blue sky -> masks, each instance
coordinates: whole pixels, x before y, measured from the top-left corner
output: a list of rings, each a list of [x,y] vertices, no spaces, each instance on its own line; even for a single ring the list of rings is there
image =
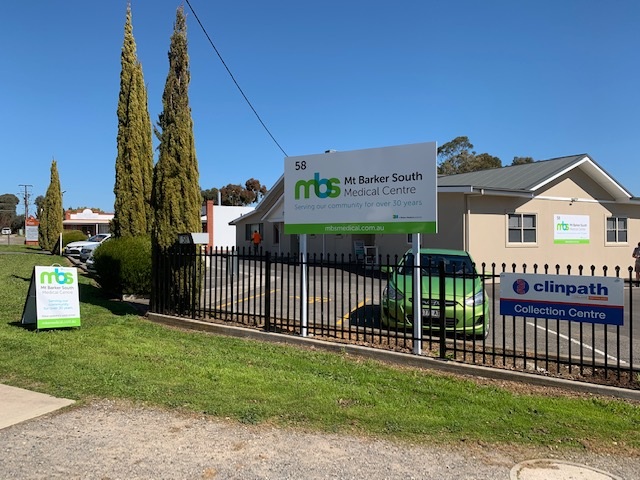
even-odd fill
[[[586,152],[635,196],[640,196],[640,163],[637,158],[640,124],[640,2],[633,0],[483,0],[450,1],[326,0],[322,2],[244,0],[220,2],[189,0],[242,89],[288,156],[320,153],[328,149],[349,150],[435,141],[440,145],[462,135],[469,137],[477,153],[488,152],[509,165],[515,156],[530,156],[537,160]],[[0,27],[3,73],[0,77],[0,166],[0,193],[20,193],[20,184],[31,184],[32,199],[47,192],[52,158],[57,160],[66,207],[90,206],[113,212],[117,122],[116,113],[126,0],[67,0],[63,2],[32,0],[5,2]],[[261,126],[231,80],[186,4],[191,74],[190,96],[201,187],[207,189],[257,178],[269,188],[284,171],[284,154]],[[179,0],[132,0],[133,28],[149,96],[149,112],[156,123],[168,69],[167,53]]]

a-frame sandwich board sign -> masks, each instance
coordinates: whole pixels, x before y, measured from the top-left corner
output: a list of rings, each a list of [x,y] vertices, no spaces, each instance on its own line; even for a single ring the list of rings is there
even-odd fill
[[[78,276],[76,267],[64,267],[57,265],[50,266],[35,266],[31,278],[29,289],[23,310],[21,324],[26,325],[35,324],[37,329],[77,327],[81,325],[79,302]]]

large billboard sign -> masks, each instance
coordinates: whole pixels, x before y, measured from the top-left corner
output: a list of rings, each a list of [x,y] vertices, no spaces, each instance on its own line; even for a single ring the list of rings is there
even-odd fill
[[[437,150],[435,142],[408,145],[292,157],[285,158],[284,199],[285,234],[348,234],[437,233]]]
[[[565,320],[581,322],[619,325],[623,325],[623,279],[616,277],[600,277],[561,275],[555,276],[539,274],[502,273],[500,283],[500,315],[506,315]]]

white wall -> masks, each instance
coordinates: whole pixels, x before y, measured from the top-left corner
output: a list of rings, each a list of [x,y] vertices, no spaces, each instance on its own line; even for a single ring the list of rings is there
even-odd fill
[[[226,248],[237,247],[236,240],[236,226],[229,225],[229,222],[249,213],[253,211],[255,207],[239,206],[221,206],[213,205],[213,248]],[[244,224],[239,227],[244,229]]]

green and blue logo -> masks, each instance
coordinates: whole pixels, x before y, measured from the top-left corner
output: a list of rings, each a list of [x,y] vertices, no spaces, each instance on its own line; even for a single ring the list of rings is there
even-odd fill
[[[57,267],[52,271],[45,271],[41,272],[40,277],[40,284],[50,284],[55,282],[61,285],[65,285],[72,284],[74,280],[72,273],[68,272],[67,273],[61,272]]]
[[[339,196],[341,192],[341,188],[335,185],[340,184],[340,180],[336,178],[320,178],[319,172],[315,172],[313,179],[307,180],[299,180],[295,186],[295,198],[296,200],[300,199],[301,195],[306,199],[309,199],[312,187],[316,197],[321,198],[335,198]]]

